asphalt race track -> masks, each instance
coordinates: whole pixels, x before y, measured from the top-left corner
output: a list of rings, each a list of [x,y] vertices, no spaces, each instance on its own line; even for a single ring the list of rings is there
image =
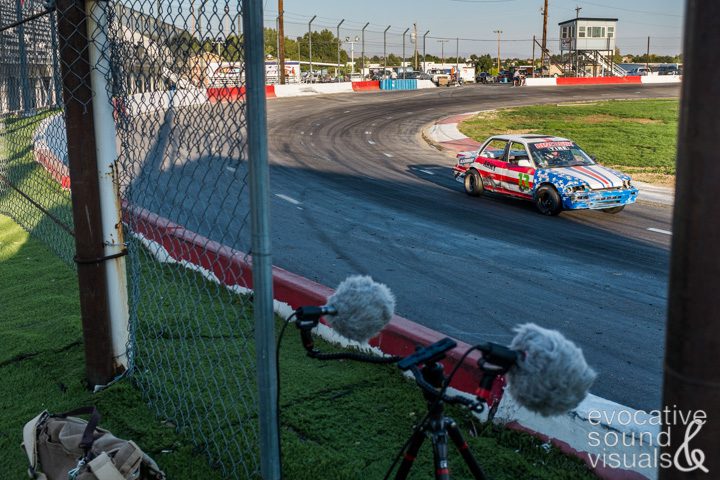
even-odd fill
[[[397,298],[397,314],[470,343],[486,340],[509,342],[514,324],[532,322],[558,329],[582,347],[590,364],[600,373],[593,393],[626,405],[649,410],[660,406],[670,236],[647,228],[671,231],[671,208],[639,202],[616,215],[587,211],[564,213],[551,219],[538,214],[531,203],[489,196],[471,199],[451,176],[452,157],[428,145],[420,136],[422,128],[444,116],[505,106],[618,98],[679,97],[679,87],[636,85],[530,88],[469,85],[462,87],[403,92],[377,92],[274,99],[267,101],[271,176],[273,264],[333,288],[350,274],[367,274],[391,287]],[[188,226],[222,242],[222,235],[211,235],[218,221],[199,217],[213,210],[242,220],[247,211],[233,205],[222,175],[237,176],[239,166],[224,167],[237,153],[230,144],[218,159],[203,162],[214,175],[191,174],[207,183],[211,176],[218,185],[210,191],[183,177],[182,168],[174,174],[185,196],[208,200],[196,203]],[[142,202],[155,211],[183,208],[183,200],[163,192],[151,175],[146,175],[139,190],[154,188],[156,202]],[[163,131],[147,147],[159,152],[174,148]],[[186,112],[176,114],[175,127],[194,116]],[[143,167],[154,172],[152,160]]]

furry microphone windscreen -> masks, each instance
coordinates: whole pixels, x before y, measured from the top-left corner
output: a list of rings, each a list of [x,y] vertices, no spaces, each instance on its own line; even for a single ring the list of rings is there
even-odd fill
[[[381,331],[394,315],[395,299],[388,286],[373,281],[370,276],[351,276],[341,282],[334,294],[328,298],[327,304],[336,307],[338,314],[326,318],[334,330],[344,337],[361,342],[365,342]]]
[[[545,416],[558,415],[572,410],[586,397],[589,389],[596,377],[596,373],[586,362],[581,349],[557,331],[546,329],[530,323],[514,328],[517,333],[510,346],[511,349],[524,353],[507,375],[509,383],[509,391],[519,404],[532,411]]]

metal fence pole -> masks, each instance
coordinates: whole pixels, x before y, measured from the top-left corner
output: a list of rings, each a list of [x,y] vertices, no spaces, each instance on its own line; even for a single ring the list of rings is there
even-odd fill
[[[269,179],[265,85],[263,22],[262,0],[247,0],[243,5],[243,17],[245,37],[245,52],[247,92],[247,126],[249,161],[249,175],[252,240],[252,248],[256,358],[259,394],[258,398],[260,431],[261,473],[264,480],[281,479],[277,401],[274,321],[271,253],[269,219]]]
[[[20,23],[17,28],[18,40],[19,65],[20,71],[20,78],[22,93],[21,97],[23,102],[22,109],[26,114],[32,111],[32,93],[30,88],[27,58],[27,52],[25,38],[25,28],[24,23]],[[22,0],[16,0],[16,19],[19,23],[23,20],[23,12],[22,8],[23,4]]]
[[[720,72],[718,51],[707,47],[720,42],[720,31],[717,27],[720,16],[720,3],[696,0],[686,2],[684,50],[684,75],[682,86],[677,157],[677,192],[674,210],[663,392],[663,406],[673,412],[687,412],[693,418],[701,409],[705,414],[699,425],[688,421],[670,421],[661,428],[669,428],[670,445],[662,447],[662,454],[678,461],[672,467],[660,469],[659,479],[703,479],[717,476],[720,469],[720,404],[720,371],[715,360],[720,349],[720,319],[717,312],[717,292],[720,285],[720,257],[717,253],[720,242],[720,205],[714,197],[705,193],[720,183],[720,164],[713,149],[716,144],[720,123],[717,111],[720,106],[720,83],[707,80],[714,77],[713,72]]]
[[[56,13],[50,13],[50,26],[51,42],[52,58],[53,66],[52,64],[54,96],[54,105],[57,106],[61,105],[62,91],[62,87],[60,69],[58,54],[57,26],[56,17]]]
[[[109,316],[113,347],[113,356],[117,366],[127,369],[129,365],[128,351],[129,327],[129,316],[124,241],[119,199],[116,140],[117,136],[115,125],[111,91],[107,75],[111,70],[110,61],[104,53],[109,48],[108,33],[108,1],[86,1],[89,46],[88,50],[91,69],[90,77],[93,94],[93,102],[92,107],[97,157],[97,165],[103,241],[107,280]]]
[[[108,302],[107,273],[100,202],[95,134],[89,64],[86,14],[83,3],[72,0],[57,0],[59,44],[62,71],[69,167],[72,188],[71,192],[75,233],[76,255],[86,366],[86,375],[90,386],[105,385],[122,372],[122,367],[113,360],[113,345]]]

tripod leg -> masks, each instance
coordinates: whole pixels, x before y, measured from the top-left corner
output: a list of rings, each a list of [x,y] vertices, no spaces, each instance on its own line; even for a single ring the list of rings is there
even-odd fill
[[[465,442],[457,425],[454,420],[448,419],[447,429],[450,437],[460,453],[462,457],[475,479],[480,480],[486,480],[486,477],[483,471],[469,449],[467,442]]]
[[[435,473],[435,480],[450,480],[450,474],[448,462],[448,450],[447,437],[444,432],[440,432],[432,435],[433,450]]]
[[[425,432],[424,428],[417,429],[419,430],[414,431],[411,437],[409,445],[404,455],[403,459],[394,479],[396,480],[404,480],[406,479],[413,464],[420,448],[425,439]]]

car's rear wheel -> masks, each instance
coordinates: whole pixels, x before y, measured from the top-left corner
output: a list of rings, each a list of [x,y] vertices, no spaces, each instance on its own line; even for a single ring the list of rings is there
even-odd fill
[[[477,170],[472,169],[467,172],[464,179],[464,188],[466,193],[471,196],[478,196],[482,194],[484,190],[481,177]]]
[[[615,214],[621,212],[625,207],[625,205],[620,205],[622,206],[618,206],[609,208],[602,209],[603,212],[611,214]]]
[[[534,195],[534,201],[537,208],[542,214],[550,216],[558,215],[562,209],[562,201],[559,194],[555,188],[549,185],[544,185],[537,189]]]

